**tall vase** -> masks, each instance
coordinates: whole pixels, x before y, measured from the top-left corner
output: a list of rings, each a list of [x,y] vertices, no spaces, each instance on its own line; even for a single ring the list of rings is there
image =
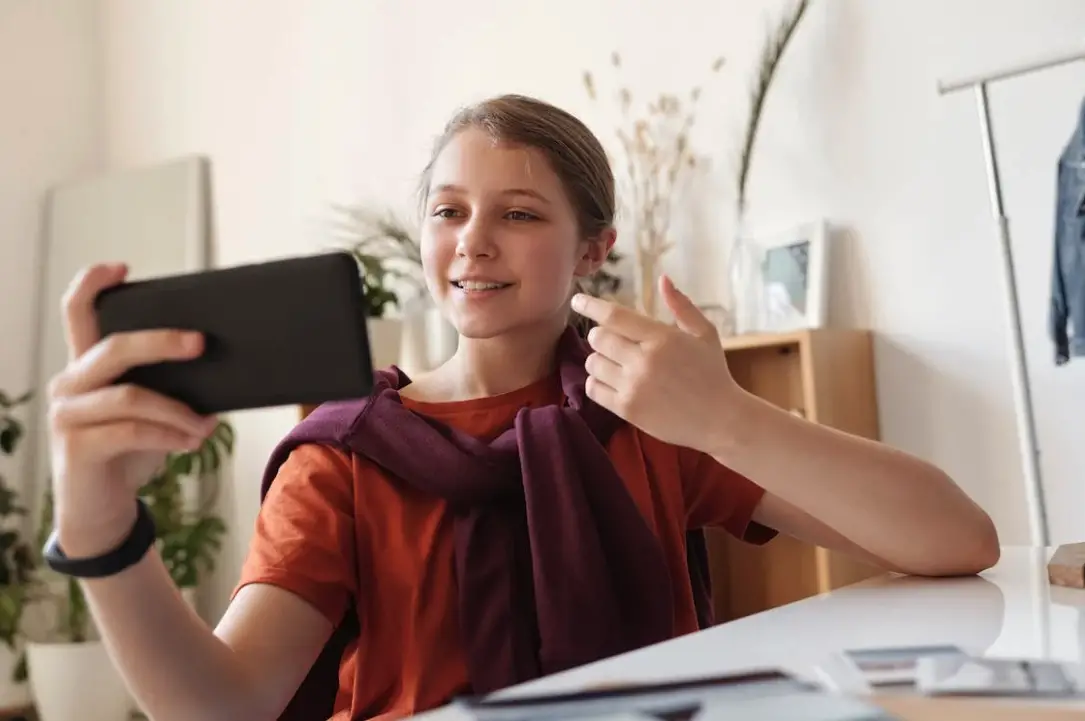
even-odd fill
[[[648,317],[657,318],[659,303],[657,288],[661,270],[661,260],[663,256],[670,248],[670,243],[663,237],[657,233],[647,229],[639,231],[636,253],[636,263],[638,278],[637,288],[639,310]]]
[[[399,363],[403,329],[403,319],[396,317],[371,317],[366,319],[368,328],[372,365],[375,370],[383,369]]]
[[[458,344],[458,331],[442,314],[439,308],[427,305],[414,308],[402,318],[402,333],[398,363],[399,367],[409,376],[414,376],[437,367],[449,359],[454,353]]]
[[[728,278],[730,285],[730,311],[735,334],[739,335],[758,331],[759,325],[761,298],[761,272],[758,250],[747,236],[744,216],[740,213],[728,258]]]

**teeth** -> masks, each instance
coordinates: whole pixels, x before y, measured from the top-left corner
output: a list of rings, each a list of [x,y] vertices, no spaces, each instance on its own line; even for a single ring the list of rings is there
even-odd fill
[[[467,281],[460,281],[455,284],[464,290],[473,291],[478,291],[503,288],[506,284],[485,282]]]

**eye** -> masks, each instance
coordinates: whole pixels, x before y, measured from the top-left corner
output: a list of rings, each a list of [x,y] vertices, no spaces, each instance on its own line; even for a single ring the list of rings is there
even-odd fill
[[[447,207],[443,207],[435,210],[433,214],[435,217],[446,218],[450,218],[455,217],[457,211],[453,208]]]
[[[515,210],[513,211],[509,211],[506,215],[509,219],[517,221],[528,221],[539,220],[538,216],[526,211]]]

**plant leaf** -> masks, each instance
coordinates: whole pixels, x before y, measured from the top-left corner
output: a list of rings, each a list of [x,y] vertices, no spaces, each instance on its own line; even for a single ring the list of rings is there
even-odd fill
[[[29,675],[28,668],[27,656],[25,651],[22,651],[19,656],[17,663],[13,672],[13,681],[18,684],[20,684],[28,680]]]
[[[22,432],[21,427],[12,419],[8,419],[7,425],[0,429],[0,451],[8,455],[13,454]]]

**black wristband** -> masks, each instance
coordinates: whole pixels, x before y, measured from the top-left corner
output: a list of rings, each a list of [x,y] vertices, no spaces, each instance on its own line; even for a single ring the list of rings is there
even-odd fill
[[[68,558],[60,547],[56,530],[52,532],[43,550],[43,557],[49,567],[55,571],[64,575],[83,578],[101,578],[117,574],[141,560],[155,542],[155,526],[148,507],[141,499],[137,499],[137,515],[135,523],[127,537],[119,546],[104,554],[88,558]]]

